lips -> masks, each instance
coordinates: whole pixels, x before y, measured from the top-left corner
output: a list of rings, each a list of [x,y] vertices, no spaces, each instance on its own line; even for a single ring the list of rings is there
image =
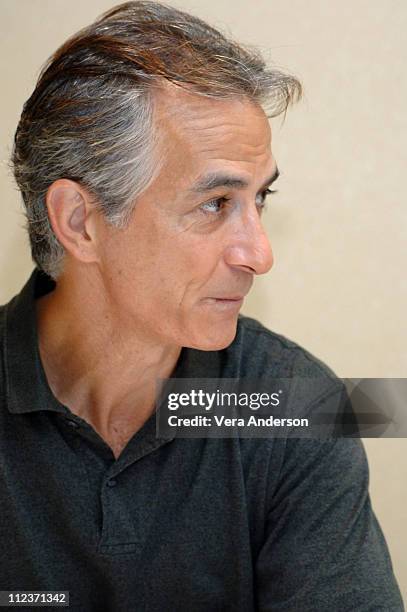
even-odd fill
[[[238,310],[242,305],[245,297],[249,291],[252,283],[247,287],[239,292],[235,292],[221,293],[210,296],[203,299],[203,303],[212,308],[221,312],[225,310],[225,312]]]
[[[241,301],[245,298],[244,297],[243,295],[239,296],[231,296],[213,297],[209,299],[212,299],[220,301]]]
[[[213,297],[207,298],[202,302],[209,307],[214,309],[220,312],[227,312],[232,311],[239,310],[242,305],[244,300],[244,296],[235,296],[231,297]]]

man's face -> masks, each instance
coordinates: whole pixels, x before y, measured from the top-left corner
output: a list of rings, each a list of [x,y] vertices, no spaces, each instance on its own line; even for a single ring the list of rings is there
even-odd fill
[[[271,153],[271,134],[268,121],[261,108],[247,101],[230,101],[209,99],[169,87],[166,92],[157,96],[155,114],[159,129],[160,149],[164,162],[158,176],[138,199],[129,225],[124,231],[105,225],[100,243],[101,264],[100,268],[110,308],[123,328],[159,343],[197,348],[203,350],[218,350],[229,345],[235,337],[238,313],[255,275],[268,272],[273,262],[270,246],[261,224],[261,211],[271,179],[276,172],[276,165]]]

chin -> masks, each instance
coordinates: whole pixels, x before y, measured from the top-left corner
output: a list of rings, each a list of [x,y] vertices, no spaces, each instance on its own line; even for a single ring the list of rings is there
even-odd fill
[[[215,351],[225,349],[232,343],[236,336],[237,326],[237,316],[234,320],[227,323],[223,322],[223,325],[209,325],[207,329],[194,334],[184,346],[204,351]]]

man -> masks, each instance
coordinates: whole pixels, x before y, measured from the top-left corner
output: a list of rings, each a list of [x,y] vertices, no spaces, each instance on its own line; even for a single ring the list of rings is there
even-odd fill
[[[366,458],[359,439],[185,439],[155,435],[156,381],[163,378],[257,378],[319,376],[325,381],[324,395],[314,397],[309,409],[330,402],[342,389],[332,372],[302,348],[238,313],[255,275],[269,271],[273,256],[260,219],[270,187],[278,175],[267,116],[282,113],[301,93],[295,78],[267,69],[259,57],[228,40],[200,20],[154,2],[131,2],[115,8],[63,45],[50,60],[25,107],[16,134],[12,162],[26,208],[35,270],[23,291],[1,310],[2,363],[1,450],[1,590],[70,591],[70,606],[74,611],[251,610],[326,611],[339,610],[403,610],[384,538],[370,506]]]

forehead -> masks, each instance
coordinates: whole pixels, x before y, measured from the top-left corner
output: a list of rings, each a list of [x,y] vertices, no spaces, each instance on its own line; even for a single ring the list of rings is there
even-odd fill
[[[186,179],[188,175],[202,171],[203,165],[208,170],[226,166],[237,167],[241,170],[256,174],[259,167],[272,166],[271,147],[271,131],[268,119],[260,106],[244,98],[230,100],[209,98],[192,93],[178,87],[171,86],[158,93],[155,100],[155,118],[159,136],[159,147],[165,158],[164,167],[178,174],[183,172]]]

